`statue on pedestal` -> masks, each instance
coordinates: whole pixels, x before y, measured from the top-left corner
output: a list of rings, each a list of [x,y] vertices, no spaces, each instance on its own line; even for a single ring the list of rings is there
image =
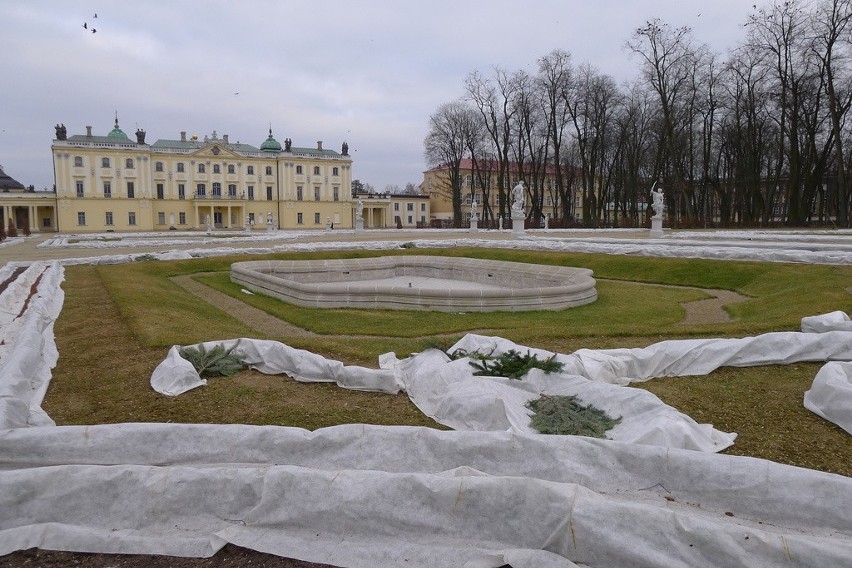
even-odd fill
[[[511,209],[513,218],[518,217],[524,217],[526,213],[525,208],[525,191],[522,179],[513,189],[511,194],[512,198]]]
[[[664,210],[664,196],[662,188],[656,188],[656,181],[653,187],[651,192],[652,200],[652,207],[654,211],[654,217],[662,217]]]

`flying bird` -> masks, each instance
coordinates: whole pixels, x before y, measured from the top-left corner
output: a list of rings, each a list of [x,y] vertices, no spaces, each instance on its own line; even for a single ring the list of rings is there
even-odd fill
[[[87,27],[87,23],[85,23],[81,26],[85,29],[89,29]]]
[[[96,12],[94,15],[95,20],[97,17],[98,17]]]
[[[92,33],[96,33],[97,30],[94,28],[91,29]]]

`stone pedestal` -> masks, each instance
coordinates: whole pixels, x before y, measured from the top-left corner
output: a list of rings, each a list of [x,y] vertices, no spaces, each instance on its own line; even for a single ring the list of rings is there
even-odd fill
[[[274,224],[270,221],[266,225],[268,233],[269,232],[271,232],[275,230],[275,228]]]
[[[518,215],[512,214],[512,237],[515,238],[522,236],[525,231],[524,223],[525,225],[525,215]]]
[[[652,219],[652,226],[649,234],[650,238],[661,238],[663,235],[663,230],[662,226],[663,222],[663,216],[653,216]]]
[[[355,233],[358,234],[364,233],[364,223],[362,218],[356,218],[355,223]]]
[[[473,232],[478,232],[478,219],[476,218],[471,218],[470,221],[470,232],[475,233]]]

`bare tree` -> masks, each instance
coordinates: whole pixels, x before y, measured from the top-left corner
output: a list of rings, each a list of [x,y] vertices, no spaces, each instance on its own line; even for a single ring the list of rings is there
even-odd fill
[[[474,103],[480,114],[493,144],[499,167],[498,176],[499,217],[508,217],[507,208],[506,191],[508,187],[508,170],[510,159],[510,147],[513,137],[511,126],[516,110],[513,103],[518,86],[514,78],[505,70],[494,67],[495,80],[487,79],[477,72],[473,72],[467,77],[465,84],[469,99]]]
[[[574,203],[573,194],[567,191],[565,152],[563,150],[566,127],[569,122],[568,93],[571,87],[573,70],[571,64],[571,55],[567,51],[555,50],[538,60],[538,80],[543,96],[544,116],[547,126],[547,137],[550,141],[552,161],[554,169],[555,187],[552,194],[555,206],[561,213],[563,220],[574,219]]]
[[[852,0],[823,0],[816,9],[813,21],[813,36],[811,48],[822,64],[825,74],[825,82],[834,148],[834,165],[836,172],[836,208],[838,225],[850,227],[850,199],[852,199],[852,188],[847,180],[846,159],[844,152],[844,137],[841,131],[843,122],[852,102],[852,88],[849,88],[850,80],[848,68],[852,38],[848,32],[852,24]],[[847,73],[845,77],[838,77],[838,63],[841,71]],[[838,84],[845,84],[843,91],[838,93]]]
[[[677,206],[671,202],[678,200],[678,194],[682,195],[687,203],[692,202],[692,188],[687,182],[683,155],[684,143],[688,141],[683,134],[689,123],[688,113],[683,112],[692,94],[694,85],[692,81],[700,52],[694,41],[690,27],[672,28],[657,18],[636,29],[627,45],[642,61],[642,77],[658,96],[661,115],[660,134],[660,157],[667,183],[675,191],[675,200],[668,200],[669,211]]]
[[[454,226],[459,227],[462,221],[461,196],[462,183],[461,172],[461,164],[468,148],[468,138],[479,118],[477,111],[463,101],[456,101],[442,104],[430,118],[429,129],[424,143],[426,162],[432,166],[446,166],[448,170],[448,187],[438,189],[452,200]]]

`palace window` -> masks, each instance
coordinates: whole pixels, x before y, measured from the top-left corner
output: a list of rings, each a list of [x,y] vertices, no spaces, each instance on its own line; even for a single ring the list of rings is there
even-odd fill
[[[184,225],[186,224],[186,213],[184,212],[179,212],[179,224]]]
[[[268,201],[272,201],[273,199],[273,194],[272,190],[273,190],[272,186],[267,186],[266,189],[267,199]]]
[[[400,210],[399,203],[394,203],[394,209],[395,211],[399,211]]]
[[[425,212],[426,208],[426,204],[425,203],[421,203],[420,206],[420,210],[421,212]]]
[[[105,181],[103,185],[104,195],[105,198],[111,198],[111,182],[107,181]]]
[[[165,213],[163,212],[158,212],[157,223],[160,225],[165,225]]]
[[[301,175],[303,172],[302,166],[301,165],[297,165],[296,168],[296,173],[297,175]]]
[[[128,180],[127,185],[127,197],[130,198],[134,198],[135,196],[135,187],[134,182]]]
[[[314,199],[315,201],[319,201],[320,199],[320,187],[316,186],[314,188]]]
[[[113,213],[111,212],[105,212],[105,225],[113,225]]]
[[[333,200],[335,201],[339,201],[339,187],[335,186],[333,189]]]
[[[178,184],[178,199],[182,200],[185,199],[185,185],[181,183],[182,184]]]
[[[250,166],[247,166],[247,174],[249,175],[253,175],[254,173],[254,168],[252,165],[248,165]]]
[[[266,166],[266,175],[272,175],[272,167],[270,166]]]
[[[206,192],[206,187],[204,183],[201,183],[197,184],[197,195],[201,197],[205,196]]]
[[[303,213],[299,212],[298,214],[297,212],[297,224],[303,224]]]
[[[236,198],[236,185],[234,184],[229,184],[228,187],[228,197],[231,198]]]
[[[320,218],[320,214],[321,213],[317,212],[315,213],[314,214],[314,223],[316,224],[320,224],[321,222]]]
[[[162,183],[158,183],[157,185],[156,183],[156,198],[162,200],[160,199],[164,199],[164,186]]]
[[[247,186],[248,199],[250,200],[254,200],[254,189],[253,185],[248,185],[250,186]]]
[[[407,210],[409,211],[413,211],[414,209],[414,204],[412,203],[408,203],[407,206]]]
[[[136,225],[136,213],[134,212],[129,212],[128,215],[128,224],[132,226],[132,225]]]
[[[201,163],[199,164],[198,165],[198,173],[205,173],[206,171],[205,166],[206,165]]]
[[[339,175],[339,171],[338,167],[334,167],[333,169],[332,167],[332,174],[333,176],[337,176]]]
[[[155,163],[155,171],[158,172],[163,172],[164,170],[163,163],[158,161],[158,162]]]
[[[84,197],[84,186],[82,181],[77,181],[76,184],[76,194],[78,198],[80,198]]]
[[[215,174],[219,174],[220,172],[220,167],[218,164],[214,164],[213,167],[213,173]]]
[[[109,168],[110,166],[110,160],[108,157],[104,157],[103,159],[102,157],[102,167],[105,168]]]
[[[314,166],[313,171],[314,175],[320,175],[320,167],[318,166]]]
[[[129,158],[127,160],[126,158],[125,167],[127,169],[134,169],[134,163],[133,159]]]
[[[79,212],[78,211],[77,216],[78,225],[86,225],[86,223],[85,212]]]
[[[303,199],[303,187],[301,186],[297,186],[297,201],[302,201]]]
[[[215,197],[221,197],[221,183],[215,181],[212,185],[212,196]]]
[[[180,162],[178,162],[176,166],[176,170],[178,173],[182,173],[185,171],[184,168],[184,163]]]
[[[77,167],[82,167],[83,165],[83,160],[81,156],[75,156],[74,161],[74,166]]]
[[[228,174],[234,174],[235,172],[235,166],[232,164],[230,164],[226,167],[228,167]]]

